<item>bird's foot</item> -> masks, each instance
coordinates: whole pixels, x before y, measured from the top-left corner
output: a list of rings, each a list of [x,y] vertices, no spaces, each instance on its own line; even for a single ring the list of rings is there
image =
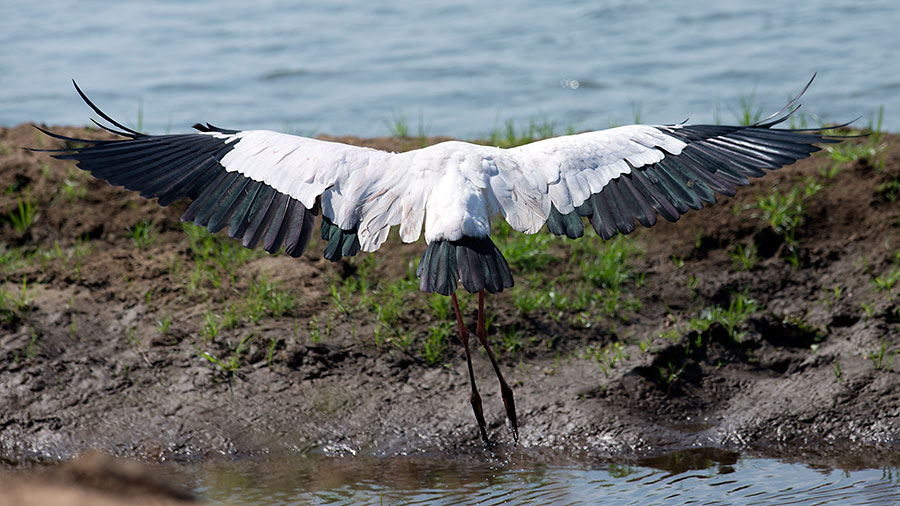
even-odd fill
[[[470,400],[480,431],[483,447],[487,450],[493,450],[493,445],[489,439],[487,434],[485,418],[484,417],[481,399],[476,390],[472,395]]]
[[[518,444],[518,426],[514,399],[512,390],[505,382],[501,382],[501,392],[506,412],[506,414],[510,424],[509,426],[515,443]]]

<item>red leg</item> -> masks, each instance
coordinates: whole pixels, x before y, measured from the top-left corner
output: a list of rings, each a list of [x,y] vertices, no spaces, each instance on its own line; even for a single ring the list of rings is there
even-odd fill
[[[457,318],[459,338],[463,345],[465,350],[470,384],[472,389],[470,400],[481,433],[482,441],[485,447],[490,448],[490,442],[487,435],[486,429],[486,425],[483,413],[482,402],[476,386],[470,352],[469,343],[469,334],[463,322],[461,313],[455,293],[451,297]]]
[[[510,428],[514,439],[517,443],[518,437],[518,430],[516,413],[514,399],[512,390],[505,381],[488,340],[484,319],[484,290],[479,293],[479,301],[478,320],[476,333],[479,340],[486,350],[499,381],[502,397],[505,407],[507,416],[510,422]]]

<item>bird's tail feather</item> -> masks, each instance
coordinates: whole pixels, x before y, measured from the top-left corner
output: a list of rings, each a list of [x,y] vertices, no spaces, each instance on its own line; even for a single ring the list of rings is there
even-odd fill
[[[513,279],[507,262],[500,251],[488,237],[478,238],[464,237],[460,240],[452,241],[441,240],[431,242],[427,247],[420,261],[417,272],[420,279],[420,287],[421,291],[449,295],[454,293],[459,282],[471,293],[476,293],[486,289],[489,293],[496,293],[513,286]]]

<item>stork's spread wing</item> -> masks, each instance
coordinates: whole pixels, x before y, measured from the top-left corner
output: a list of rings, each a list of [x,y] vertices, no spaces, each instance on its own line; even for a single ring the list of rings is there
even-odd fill
[[[165,206],[187,196],[192,202],[182,217],[216,232],[227,226],[229,235],[251,248],[261,243],[267,251],[274,252],[284,246],[287,253],[296,256],[302,254],[311,235],[314,219],[321,207],[326,218],[322,233],[327,242],[326,257],[335,260],[359,250],[356,229],[362,205],[380,190],[381,178],[394,155],[381,151],[266,131],[237,131],[196,124],[197,134],[147,135],[123,126],[98,109],[76,85],[80,95],[95,112],[119,130],[101,127],[125,138],[113,140],[94,140],[65,137],[42,129],[46,134],[68,142],[67,149],[51,150],[56,158],[77,160],[77,166],[114,185],[137,191],[145,198],[159,197],[159,204]],[[364,236],[379,246],[388,230],[377,230]]]
[[[78,89],[79,93],[95,112],[118,129],[105,128],[125,139],[109,140],[73,139],[45,131],[48,135],[74,143],[54,152],[57,158],[77,160],[78,166],[103,179],[166,205],[185,197],[193,200],[181,219],[195,222],[215,232],[224,228],[250,248],[261,243],[271,253],[283,247],[293,256],[301,255],[311,234],[315,215],[323,213],[322,237],[327,241],[325,256],[331,260],[380,247],[392,226],[400,225],[401,239],[408,242],[418,239],[424,222],[428,241],[450,241],[455,247],[480,252],[471,258],[494,255],[491,248],[470,246],[465,237],[487,238],[492,213],[500,211],[513,228],[531,234],[545,225],[555,234],[576,237],[583,235],[582,217],[588,217],[595,231],[605,238],[635,230],[635,222],[648,227],[656,223],[658,214],[672,222],[688,211],[716,201],[716,193],[733,196],[735,187],[818,150],[816,143],[837,141],[818,132],[771,128],[790,116],[794,102],[761,123],[749,127],[700,125],[645,126],[634,125],[544,140],[507,150],[454,141],[399,154],[265,131],[237,131],[197,125],[198,133],[154,136],[128,129],[104,114]],[[442,290],[455,289],[456,281],[467,276],[448,272],[442,274]],[[501,275],[495,284],[501,289],[512,282]],[[470,286],[483,284],[474,276]],[[431,255],[438,261],[448,255]]]
[[[525,224],[509,222],[517,229],[530,232],[544,222],[553,234],[574,238],[583,235],[582,217],[588,217],[595,231],[607,240],[617,232],[626,234],[635,230],[635,221],[646,227],[655,225],[658,214],[669,221],[675,221],[690,209],[699,209],[716,201],[716,194],[733,196],[736,187],[749,184],[749,177],[762,177],[766,170],[779,169],[820,149],[814,144],[839,142],[840,138],[824,136],[821,130],[797,130],[771,128],[789,118],[802,92],[788,106],[762,122],[749,126],[694,125],[649,126],[635,125],[544,140],[509,150],[518,163],[501,168],[501,172],[521,172],[527,168],[539,170],[549,183],[544,191],[550,204],[550,210],[542,216],[533,212]],[[519,193],[539,192],[533,188],[518,188]]]
[[[558,170],[558,180],[548,186],[546,193],[552,206],[545,220],[548,227],[555,234],[578,238],[583,232],[581,216],[587,217],[598,234],[607,239],[617,232],[628,234],[634,230],[636,221],[647,227],[654,225],[658,215],[673,222],[690,209],[699,209],[716,201],[716,194],[734,196],[736,186],[749,184],[748,177],[762,177],[767,170],[780,168],[819,150],[814,144],[839,141],[813,132],[770,128],[775,122],[748,127],[703,125],[630,126],[536,142],[516,149],[521,160],[519,166],[550,164]],[[529,229],[538,222],[532,221]]]

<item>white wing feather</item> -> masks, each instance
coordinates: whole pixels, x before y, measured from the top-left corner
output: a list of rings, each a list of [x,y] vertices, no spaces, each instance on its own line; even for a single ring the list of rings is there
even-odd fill
[[[479,237],[489,235],[491,217],[499,211],[514,229],[527,233],[535,233],[546,223],[552,203],[561,213],[569,213],[613,179],[637,167],[659,162],[667,153],[678,154],[686,143],[651,126],[634,125],[543,140],[507,150],[456,141],[445,142],[417,150],[397,154],[366,148],[266,131],[245,131],[234,134],[209,133],[235,143],[235,147],[222,158],[221,163],[228,171],[237,171],[295,198],[310,209],[321,195],[322,213],[343,229],[357,229],[363,251],[374,251],[386,240],[390,227],[399,225],[402,241],[417,241],[424,221],[426,241],[455,240],[465,235]]]

